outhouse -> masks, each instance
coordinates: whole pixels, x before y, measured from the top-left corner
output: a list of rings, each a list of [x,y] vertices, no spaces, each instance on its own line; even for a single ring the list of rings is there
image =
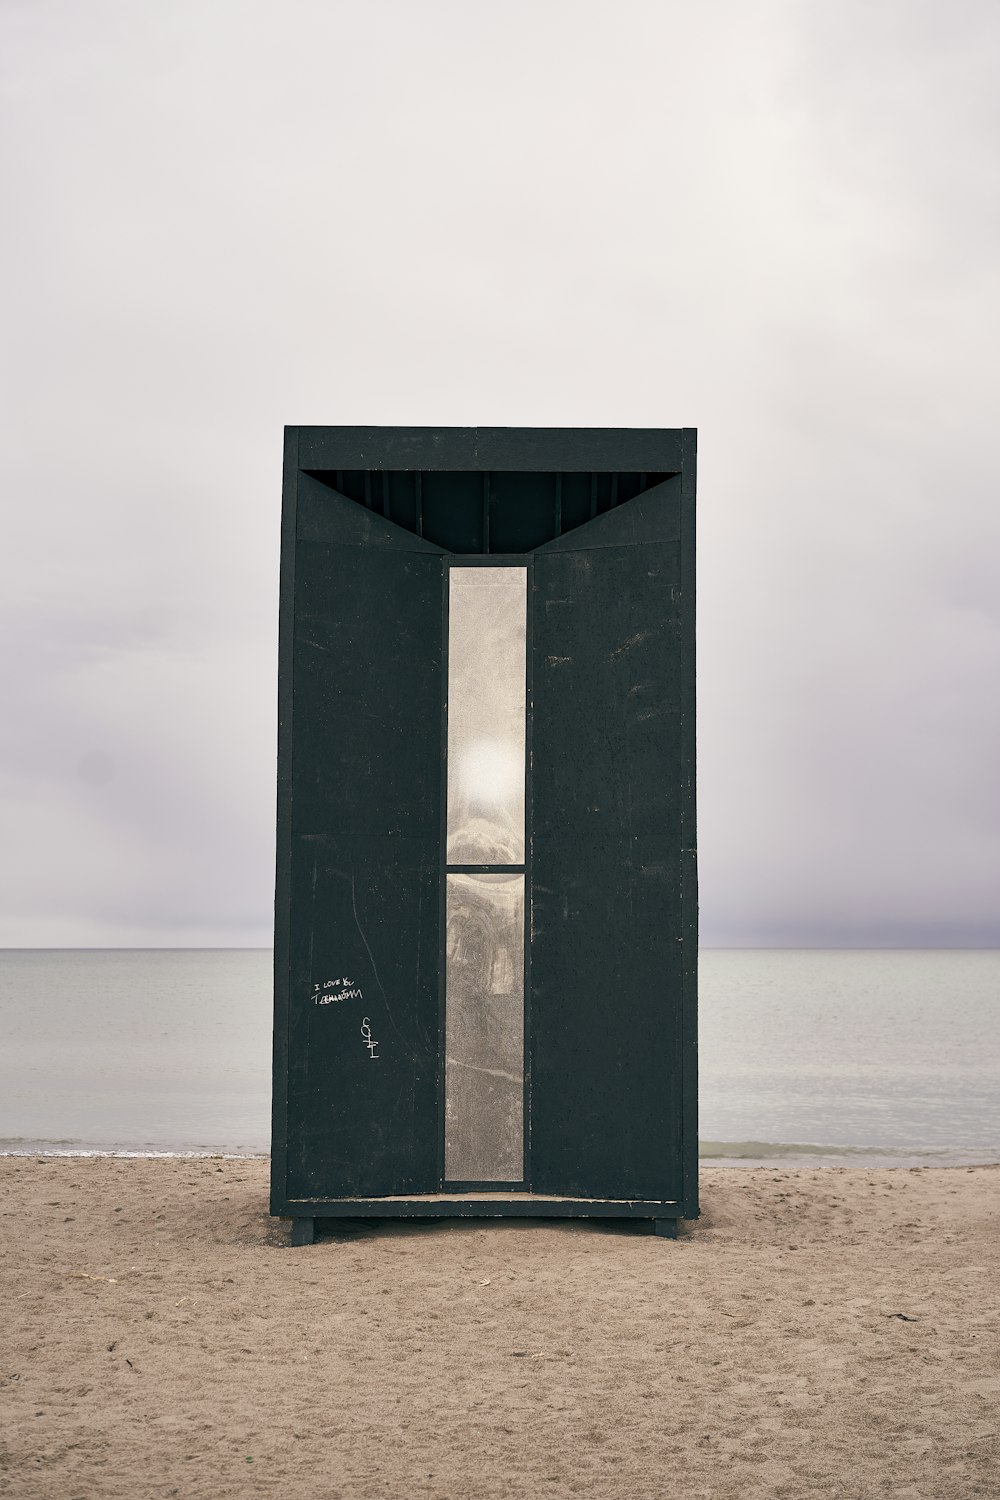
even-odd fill
[[[302,427],[286,429],[281,559],[272,1213],[293,1217],[293,1241],[308,1244],[318,1219],[414,1216],[593,1216],[649,1219],[663,1236],[697,1213],[696,1036],[697,920],[695,812],[695,434],[694,430]]]

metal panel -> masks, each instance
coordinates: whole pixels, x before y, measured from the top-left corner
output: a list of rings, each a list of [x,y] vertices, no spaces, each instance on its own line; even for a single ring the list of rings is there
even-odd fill
[[[524,875],[447,875],[445,1179],[449,1181],[518,1182],[523,1177],[524,1013]]]
[[[628,512],[637,500],[535,554],[532,607],[533,655],[532,1120],[533,1187],[536,1191],[584,1196],[678,1198],[682,1189],[681,1034],[684,965],[681,893],[681,788],[683,779],[679,549],[673,540],[643,540]],[[629,527],[628,545],[615,545],[608,529]],[[665,527],[650,522],[646,535],[663,537]]]

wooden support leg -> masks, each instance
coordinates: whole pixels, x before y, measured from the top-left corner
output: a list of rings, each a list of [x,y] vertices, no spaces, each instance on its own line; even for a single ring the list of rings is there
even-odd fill
[[[672,1239],[676,1239],[678,1235],[678,1224],[676,1218],[662,1218],[653,1221],[655,1235],[661,1237]]]
[[[315,1217],[294,1217],[292,1223],[292,1231],[291,1242],[292,1246],[304,1246],[313,1244],[315,1239]]]

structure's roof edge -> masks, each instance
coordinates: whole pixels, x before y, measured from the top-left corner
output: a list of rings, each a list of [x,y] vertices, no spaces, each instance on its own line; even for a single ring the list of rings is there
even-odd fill
[[[377,469],[552,471],[633,471],[680,472],[684,465],[684,437],[694,429],[674,428],[643,428],[387,427],[307,426],[298,428],[298,465],[306,470]]]

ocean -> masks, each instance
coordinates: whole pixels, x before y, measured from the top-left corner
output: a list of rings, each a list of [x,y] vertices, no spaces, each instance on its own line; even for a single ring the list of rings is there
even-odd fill
[[[773,1162],[818,1165],[952,1165],[1000,1161],[1000,950],[703,950],[700,959],[700,1152],[706,1161],[745,1165]],[[271,978],[270,950],[0,950],[0,1153],[90,1152],[265,1154],[269,1145]]]

